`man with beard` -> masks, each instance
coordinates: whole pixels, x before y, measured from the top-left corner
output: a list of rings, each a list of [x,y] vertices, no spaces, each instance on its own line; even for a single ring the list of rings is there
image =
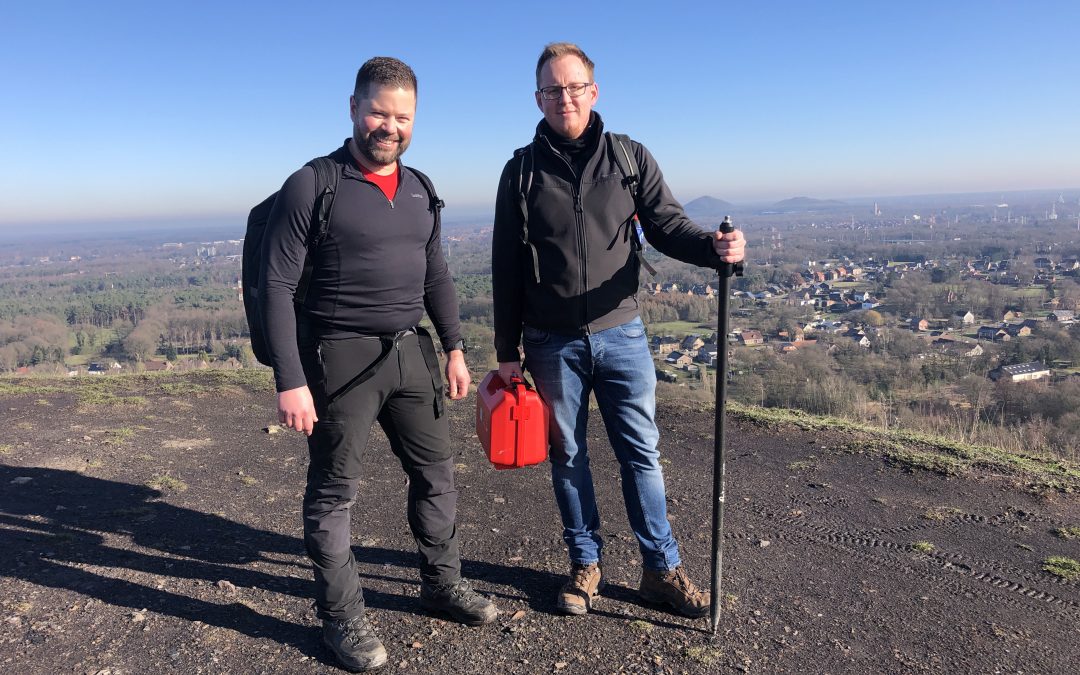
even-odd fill
[[[290,176],[278,194],[267,223],[259,297],[278,396],[280,422],[308,435],[309,463],[303,506],[304,542],[314,566],[317,612],[323,623],[323,639],[341,664],[352,670],[365,670],[385,664],[387,653],[369,625],[350,543],[350,513],[363,467],[361,457],[374,421],[380,424],[408,477],[407,518],[419,550],[422,605],[470,625],[488,624],[496,618],[497,608],[462,579],[455,522],[457,497],[447,418],[442,409],[443,387],[431,338],[418,325],[425,307],[448,357],[445,369],[449,399],[466,397],[471,381],[464,359],[456,294],[441,248],[435,199],[419,175],[399,162],[411,139],[418,88],[413,70],[397,59],[376,56],[359,69],[349,109],[354,131],[342,147],[329,155],[340,174],[326,235],[307,250],[316,202],[316,170],[307,165]],[[306,294],[294,308],[294,297],[308,255],[311,267]]]
[[[557,596],[557,609],[566,614],[583,614],[591,609],[602,587],[600,520],[586,446],[589,396],[594,393],[620,469],[624,504],[643,559],[640,597],[686,616],[701,617],[709,614],[709,592],[698,590],[685,573],[668,519],[655,420],[655,371],[636,298],[639,284],[640,244],[633,216],[639,216],[646,239],[664,254],[692,264],[714,268],[743,260],[745,241],[742,233],[708,233],[691,222],[668,188],[653,156],[639,143],[605,133],[600,116],[592,110],[599,96],[592,62],[576,44],[548,44],[537,61],[535,101],[543,115],[531,144],[518,151],[505,167],[498,188],[492,250],[495,343],[502,379],[521,374],[519,343],[524,347],[524,363],[551,412],[551,465],[553,486],[571,562],[570,577]]]

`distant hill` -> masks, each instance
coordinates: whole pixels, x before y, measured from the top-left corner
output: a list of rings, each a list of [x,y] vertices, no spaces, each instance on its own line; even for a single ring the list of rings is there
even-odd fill
[[[823,210],[837,207],[846,206],[844,202],[833,200],[824,200],[801,196],[777,202],[773,206],[773,208],[784,211],[808,211]]]
[[[709,196],[702,196],[689,202],[684,205],[684,209],[687,214],[692,217],[712,217],[721,218],[729,213],[734,208],[732,204],[721,199]]]

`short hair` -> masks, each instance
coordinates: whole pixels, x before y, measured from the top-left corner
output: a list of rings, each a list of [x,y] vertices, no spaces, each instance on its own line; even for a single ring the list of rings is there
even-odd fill
[[[566,42],[557,42],[546,45],[539,57],[536,68],[536,76],[537,88],[540,88],[540,81],[541,71],[543,67],[548,61],[565,56],[577,56],[582,61],[586,68],[591,81],[594,76],[594,64],[580,47],[574,43]]]
[[[417,81],[415,72],[406,64],[395,57],[372,57],[360,67],[357,74],[354,89],[354,97],[363,98],[370,92],[371,85],[398,87],[407,91],[417,92]]]

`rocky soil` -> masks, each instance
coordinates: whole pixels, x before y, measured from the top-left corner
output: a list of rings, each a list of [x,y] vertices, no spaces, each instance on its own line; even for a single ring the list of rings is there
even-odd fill
[[[593,464],[605,527],[607,591],[593,614],[568,619],[552,611],[566,561],[546,466],[496,472],[486,461],[472,431],[473,400],[450,405],[458,452],[459,526],[466,574],[503,612],[497,624],[470,630],[420,610],[414,549],[404,516],[405,480],[381,434],[372,435],[367,474],[353,511],[355,551],[371,617],[390,654],[387,673],[1076,673],[1080,662],[1080,582],[1044,570],[1048,557],[1080,558],[1080,495],[1069,482],[1050,484],[975,463],[958,472],[890,459],[854,431],[804,429],[737,418],[729,426],[728,491],[724,543],[723,613],[716,637],[705,620],[689,621],[641,604],[635,594],[641,566],[621,503],[618,472],[597,414],[590,420]],[[0,438],[0,671],[11,673],[339,673],[320,641],[298,515],[307,453],[301,436],[273,428],[272,394],[260,378],[198,375],[111,379],[103,384],[5,380],[0,390],[5,422]],[[712,414],[710,408],[670,403],[659,408],[670,516],[692,578],[708,584]]]

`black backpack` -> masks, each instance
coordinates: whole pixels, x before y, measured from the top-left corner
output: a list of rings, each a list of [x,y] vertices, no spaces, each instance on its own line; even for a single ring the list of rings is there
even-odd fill
[[[266,225],[278,193],[276,191],[252,209],[248,217],[243,249],[241,281],[244,305],[253,354],[260,364],[272,365],[269,354],[259,303],[259,284],[263,266],[262,249]],[[294,305],[298,311],[306,298],[313,266],[313,253],[327,237],[333,205],[341,174],[341,165],[331,157],[323,156],[305,163],[314,169],[316,178],[316,196],[312,221],[309,231],[303,270],[294,293]],[[410,167],[402,167],[412,172],[420,180],[428,194],[434,216],[434,231],[440,227],[443,201],[439,199],[429,178],[421,172]]]
[[[518,196],[519,206],[522,216],[522,229],[521,240],[531,253],[535,281],[539,283],[539,265],[535,247],[529,239],[528,228],[529,213],[527,200],[533,184],[534,142],[515,151],[515,158],[519,159],[518,170]],[[636,206],[640,205],[640,182],[637,162],[633,154],[628,148],[630,141],[628,135],[604,132],[605,140],[623,175],[622,185],[631,191]],[[631,246],[640,263],[651,275],[655,276],[656,271],[644,257],[637,227],[631,226]],[[638,220],[635,213],[634,221]]]

